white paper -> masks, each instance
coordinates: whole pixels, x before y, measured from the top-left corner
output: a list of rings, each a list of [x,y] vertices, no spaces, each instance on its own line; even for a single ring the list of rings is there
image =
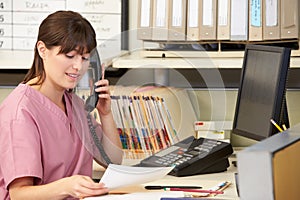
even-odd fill
[[[170,172],[174,167],[138,167],[119,165],[114,164],[110,164],[106,170],[100,181],[104,183],[106,187],[108,187],[110,190],[113,189],[126,186],[145,183],[160,179],[162,178]]]
[[[106,195],[95,197],[91,197],[85,198],[83,199],[90,200],[99,200],[103,199],[108,200],[160,200],[160,198],[165,197],[184,197],[184,192],[174,191],[170,192],[166,191],[167,192],[143,192],[135,193],[120,195]]]

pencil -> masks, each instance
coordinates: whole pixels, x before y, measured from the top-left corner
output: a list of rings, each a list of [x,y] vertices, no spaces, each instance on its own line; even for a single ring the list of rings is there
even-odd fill
[[[281,132],[283,132],[283,131],[279,125],[272,119],[270,119],[271,123]]]
[[[283,130],[287,130],[287,128],[285,124],[282,125],[283,129]]]

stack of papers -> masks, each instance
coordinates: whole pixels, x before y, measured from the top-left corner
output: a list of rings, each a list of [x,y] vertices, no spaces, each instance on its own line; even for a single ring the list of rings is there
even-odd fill
[[[103,182],[108,189],[111,190],[132,185],[142,184],[145,183],[157,180],[162,178],[166,175],[171,171],[172,171],[174,167],[136,167],[120,165],[113,164],[109,164],[109,165],[101,179],[100,182]],[[136,192],[128,194],[115,194],[99,196],[91,197],[87,197],[83,199],[88,200],[98,200],[102,199],[121,200],[142,200],[140,199],[147,200],[158,200],[162,197],[183,197],[184,193],[180,191],[176,192],[169,192],[166,191],[162,192]]]
[[[122,187],[133,185],[141,184],[157,180],[162,178],[166,175],[173,170],[174,167],[138,167],[119,165],[113,164],[109,164],[109,165],[100,181],[101,182],[105,184],[105,186],[111,190]]]

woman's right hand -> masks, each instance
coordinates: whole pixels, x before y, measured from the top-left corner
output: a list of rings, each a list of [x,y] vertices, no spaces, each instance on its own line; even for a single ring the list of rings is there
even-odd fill
[[[108,188],[105,187],[103,183],[95,183],[91,178],[87,176],[77,175],[73,175],[73,176],[65,178],[66,187],[65,187],[68,194],[73,197],[78,198],[80,199],[85,197],[101,195],[109,193],[108,192]]]
[[[47,184],[41,185],[34,185],[34,177],[24,177],[15,179],[9,186],[9,191],[11,199],[33,200],[38,199],[36,200],[44,199],[42,200],[63,199],[72,196],[72,197],[81,199],[85,197],[103,195],[108,193],[108,188],[105,187],[103,183],[95,183],[90,177],[81,175],[74,175],[69,177],[63,178],[53,182]]]

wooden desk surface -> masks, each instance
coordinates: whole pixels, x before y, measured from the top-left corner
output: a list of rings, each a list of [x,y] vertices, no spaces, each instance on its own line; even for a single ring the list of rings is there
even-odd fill
[[[217,185],[222,182],[227,181],[231,182],[230,186],[224,190],[224,194],[220,194],[212,198],[217,199],[236,200],[240,199],[237,194],[236,186],[235,177],[234,173],[237,172],[237,168],[231,164],[231,162],[236,159],[234,157],[230,159],[230,167],[225,172],[208,174],[198,175],[183,177],[177,177],[169,175],[166,176],[162,179],[144,184],[131,186],[130,187],[122,188],[116,190],[113,192],[122,192],[126,193],[137,192],[150,192],[145,189],[144,190],[144,186],[149,185],[195,185],[202,186],[203,189],[208,189]],[[101,167],[97,166],[97,164],[94,164],[94,178],[100,178],[105,170]]]

